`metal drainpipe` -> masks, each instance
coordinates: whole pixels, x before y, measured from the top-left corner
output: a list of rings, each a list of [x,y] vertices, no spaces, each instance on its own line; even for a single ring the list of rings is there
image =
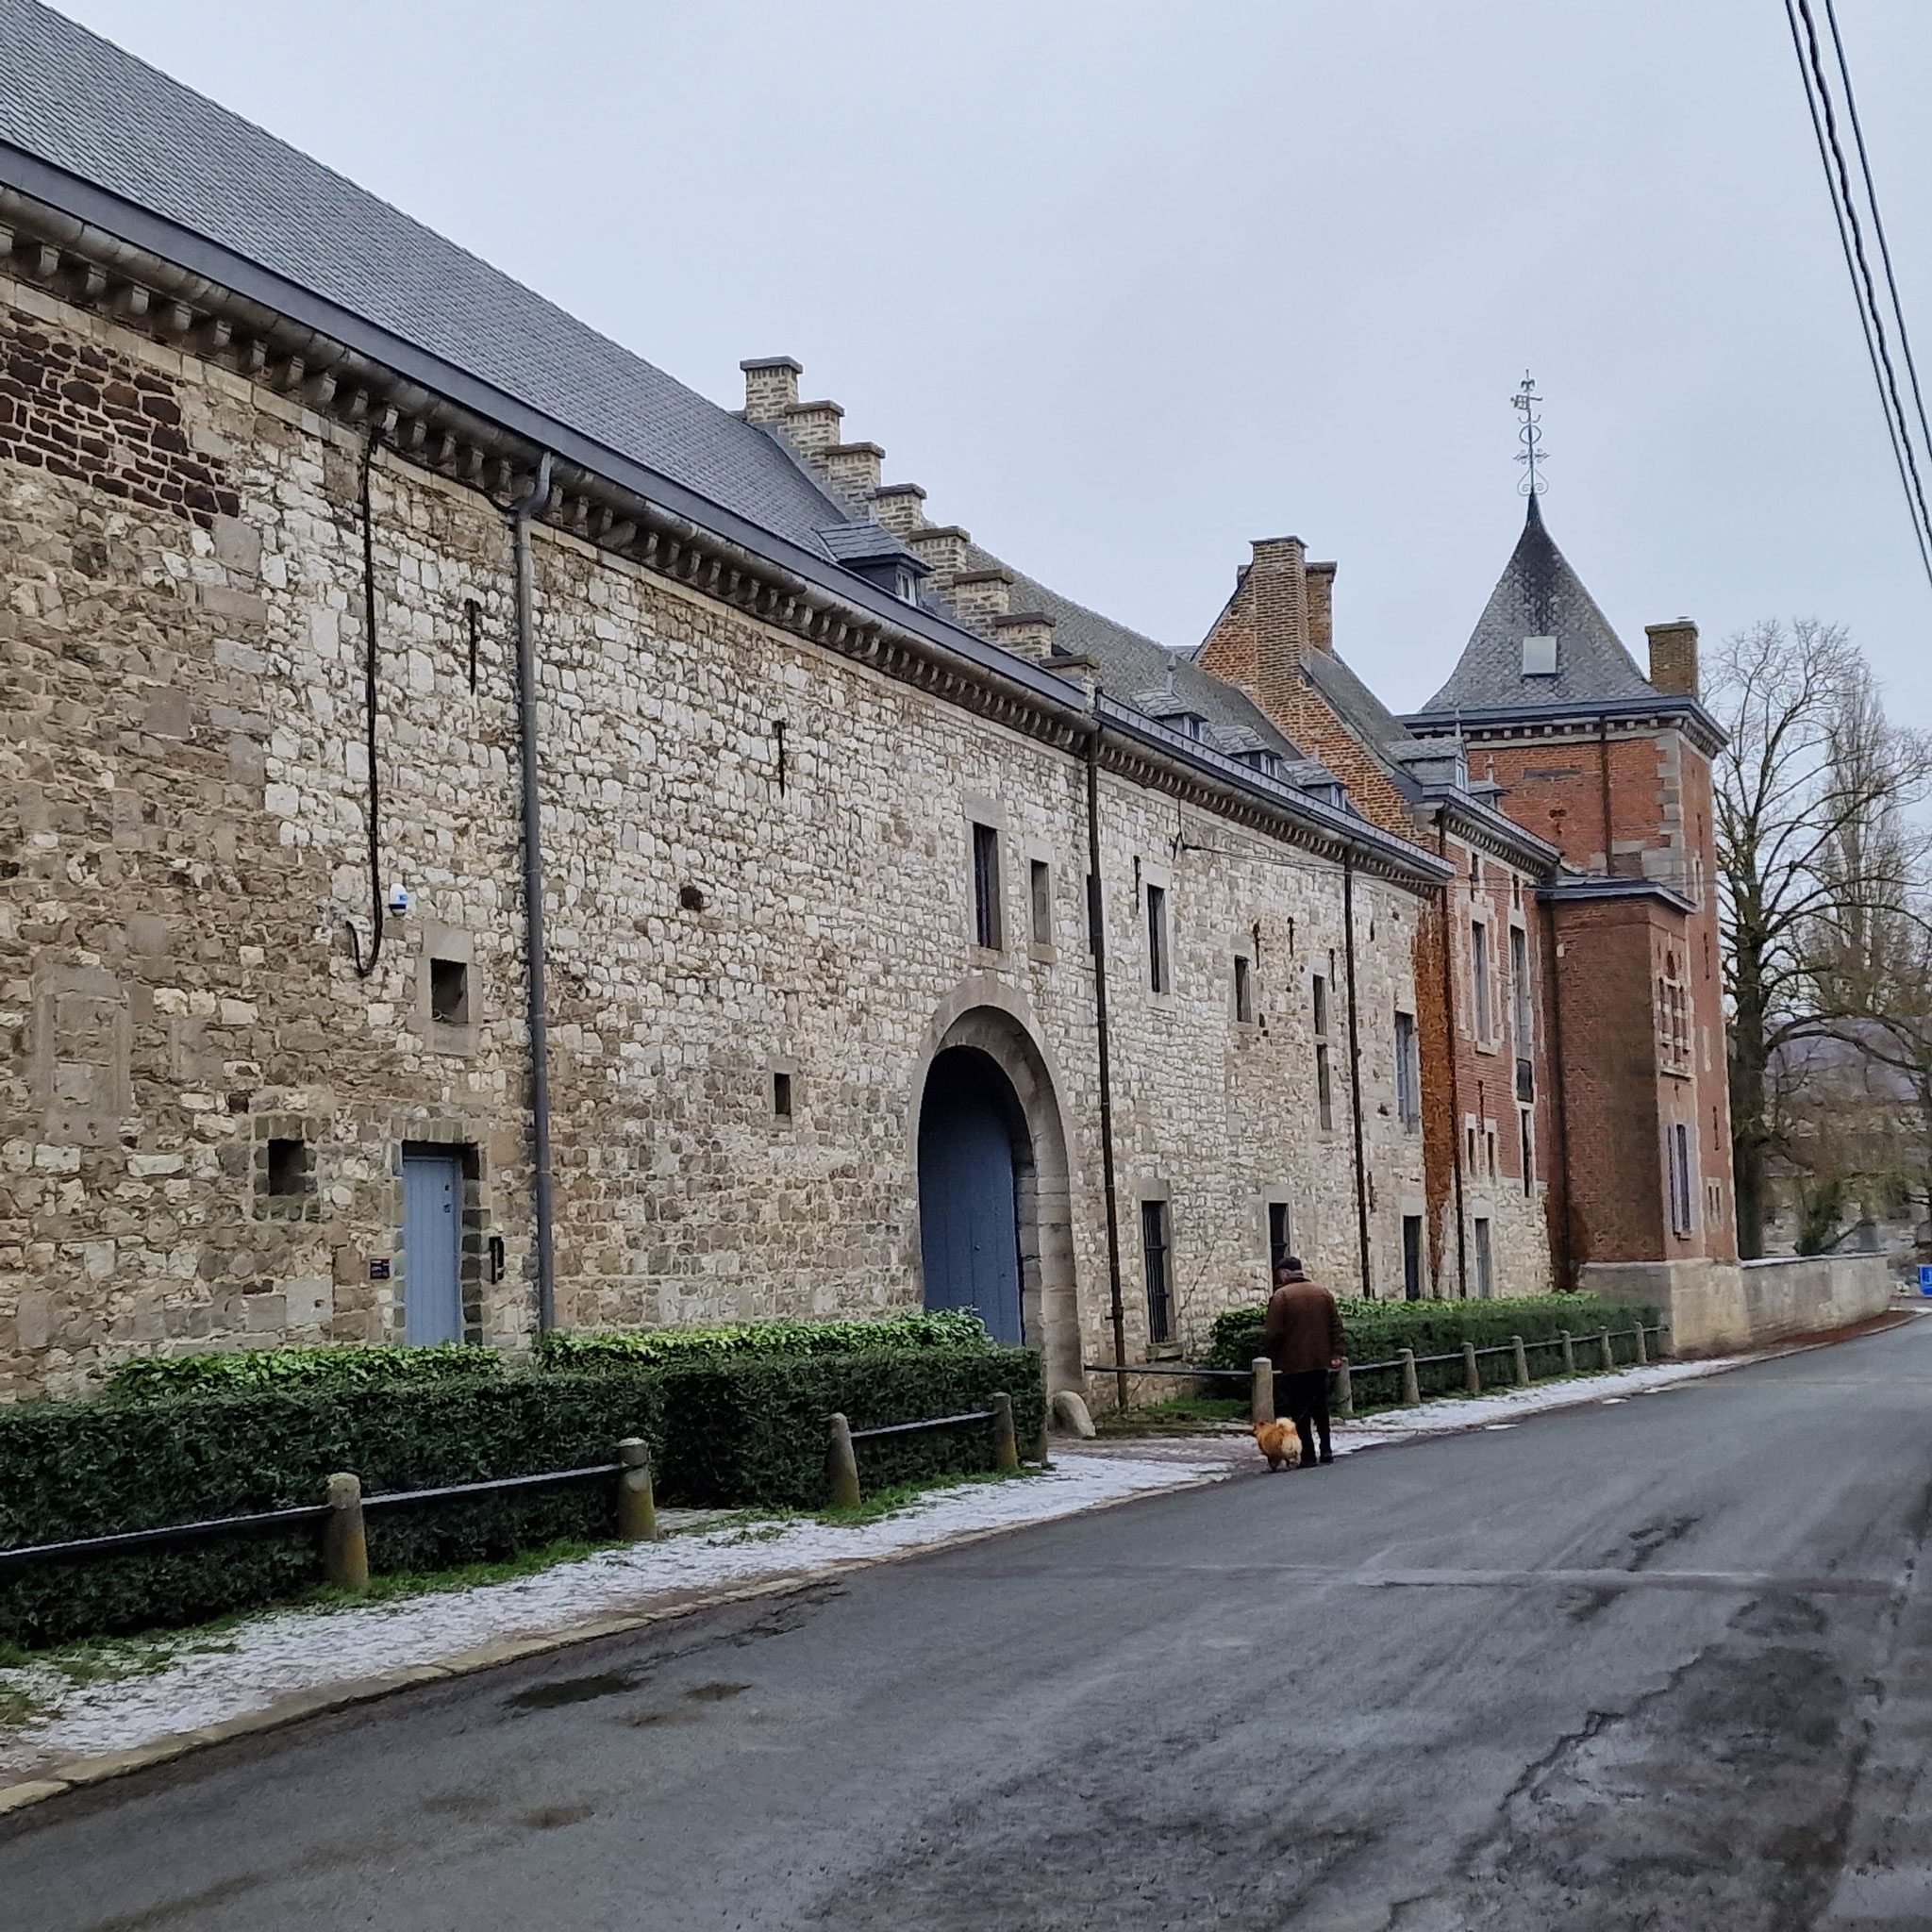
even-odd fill
[[[1607,719],[1600,717],[1598,727],[1598,741],[1600,771],[1600,787],[1606,875],[1613,875],[1615,872],[1612,831],[1611,781],[1607,759]]]
[[[1463,1145],[1457,1072],[1457,1033],[1454,1019],[1453,925],[1453,894],[1454,875],[1441,883],[1441,942],[1443,1011],[1450,1089],[1452,1172],[1455,1196],[1457,1298],[1467,1298],[1467,1245],[1462,1154]],[[1438,855],[1446,862],[1446,808],[1438,808]]]
[[[1369,1229],[1359,1058],[1354,915],[1354,869],[1352,853],[1343,852],[1345,982],[1348,1001],[1348,1036],[1353,1127],[1355,1177],[1361,1291],[1364,1299],[1372,1296]]]
[[[1570,1164],[1570,1130],[1564,1064],[1562,1008],[1557,939],[1551,907],[1542,907],[1546,981],[1550,1013],[1550,1059],[1557,1135],[1562,1211],[1556,1217],[1559,1246],[1557,1264],[1559,1285],[1566,1290],[1574,1286],[1575,1249]]]
[[[1122,1290],[1117,1187],[1113,1148],[1109,1030],[1100,833],[1098,821],[1100,724],[1096,689],[1093,716],[1087,741],[1086,789],[1090,871],[1088,916],[1090,948],[1094,976],[1094,1004],[1098,1064],[1100,1126],[1110,1305],[1118,1404],[1123,1410],[1127,1405],[1124,1299]]]
[[[548,501],[553,458],[548,451],[542,453],[532,490],[508,511],[513,541],[521,781],[521,804],[531,1076],[532,1147],[537,1272],[537,1318],[539,1334],[550,1333],[555,1323],[555,1265],[543,899],[544,890],[540,815],[540,781],[533,625],[534,570],[529,529],[531,519]]]

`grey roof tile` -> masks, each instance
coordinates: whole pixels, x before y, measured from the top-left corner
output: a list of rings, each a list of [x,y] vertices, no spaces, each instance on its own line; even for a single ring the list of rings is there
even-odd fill
[[[299,151],[33,0],[0,0],[0,139],[281,275],[763,527],[822,555],[815,531],[849,514],[774,441],[491,266]]]
[[[1463,709],[1477,712],[1552,704],[1654,697],[1656,693],[1544,527],[1537,495],[1531,495],[1523,534],[1452,675],[1417,715]],[[1523,641],[1531,636],[1557,638],[1556,675],[1525,676],[1523,672]]]

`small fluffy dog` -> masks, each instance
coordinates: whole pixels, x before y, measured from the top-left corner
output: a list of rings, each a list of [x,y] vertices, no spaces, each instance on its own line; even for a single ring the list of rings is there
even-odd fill
[[[1291,1421],[1277,1420],[1255,1424],[1253,1430],[1257,1446],[1267,1460],[1271,1473],[1298,1466],[1301,1457],[1298,1434]]]

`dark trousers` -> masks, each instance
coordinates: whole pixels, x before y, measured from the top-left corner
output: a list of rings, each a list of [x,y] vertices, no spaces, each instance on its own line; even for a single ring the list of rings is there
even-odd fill
[[[1330,1372],[1324,1369],[1279,1375],[1276,1381],[1283,1412],[1294,1424],[1300,1442],[1304,1467],[1316,1460],[1316,1439],[1319,1434],[1320,1454],[1325,1457],[1331,1455],[1329,1398]]]

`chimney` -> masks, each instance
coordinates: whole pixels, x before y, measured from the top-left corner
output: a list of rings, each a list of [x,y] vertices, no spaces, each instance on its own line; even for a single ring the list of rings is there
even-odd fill
[[[1674,622],[1645,626],[1649,646],[1649,682],[1661,693],[1699,698],[1698,627],[1690,618],[1681,618]]]
[[[1306,600],[1307,642],[1312,650],[1333,654],[1332,614],[1332,592],[1337,565],[1333,562],[1311,562],[1306,564]]]
[[[1054,619],[1041,612],[1017,612],[992,618],[991,625],[993,639],[1002,647],[1035,663],[1040,663],[1054,655]]]
[[[983,633],[990,631],[994,622],[1008,615],[1010,589],[1014,579],[1013,574],[1002,566],[956,574],[951,586],[954,613],[960,623]]]
[[[955,577],[966,562],[970,534],[958,525],[939,526],[927,525],[906,534],[903,541],[928,568],[926,589],[942,598],[949,593]]]
[[[744,376],[745,404],[742,413],[745,420],[754,423],[774,422],[798,402],[798,383],[803,366],[790,356],[744,360],[740,365]]]
[[[1251,564],[1242,588],[1253,633],[1256,687],[1250,693],[1271,716],[1286,716],[1293,710],[1298,693],[1298,667],[1308,652],[1308,578],[1304,543],[1296,537],[1255,541]]]
[[[923,506],[926,493],[922,487],[913,482],[877,486],[873,492],[874,519],[887,529],[903,538],[925,525]]]
[[[825,453],[841,442],[843,411],[841,406],[829,401],[793,402],[781,410],[775,424],[800,456],[822,467]]]
[[[879,484],[884,450],[874,442],[838,443],[832,444],[819,454],[832,490],[854,514],[869,515],[871,498]]]

